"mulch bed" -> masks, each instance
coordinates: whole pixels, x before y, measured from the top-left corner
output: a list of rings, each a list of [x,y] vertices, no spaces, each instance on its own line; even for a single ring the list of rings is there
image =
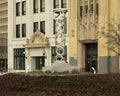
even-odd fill
[[[114,74],[100,74],[92,75],[94,74],[80,75],[50,75],[32,76],[28,75],[12,74],[1,75],[0,78],[0,96],[120,96],[120,74],[118,73]]]

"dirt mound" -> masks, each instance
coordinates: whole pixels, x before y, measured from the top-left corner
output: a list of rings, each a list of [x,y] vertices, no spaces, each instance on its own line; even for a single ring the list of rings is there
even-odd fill
[[[45,75],[39,76],[37,76],[21,75],[17,74],[8,74],[0,76],[0,96],[120,96],[120,74],[110,74],[98,75],[100,74],[94,75],[69,75],[53,76],[55,75],[49,76]]]

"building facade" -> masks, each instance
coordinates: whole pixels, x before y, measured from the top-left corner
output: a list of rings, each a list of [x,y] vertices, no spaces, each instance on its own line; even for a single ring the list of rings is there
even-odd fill
[[[5,68],[3,69],[7,69],[7,41],[8,39],[7,40],[8,26],[8,11],[7,7],[8,9],[8,4],[7,0],[0,0],[0,67]]]
[[[65,16],[66,20],[65,18],[65,51],[64,56],[65,60],[68,64],[76,66],[77,64],[76,53],[73,52],[71,56],[70,50],[71,51],[75,51],[74,50],[70,49],[70,45],[72,48],[72,45],[76,44],[75,46],[75,50],[77,49],[77,44],[76,39],[77,35],[76,34],[73,38],[72,36],[73,40],[69,41],[70,37],[69,36],[69,31],[71,31],[68,26],[69,26],[69,18],[72,18],[68,15],[71,15],[70,10],[70,5],[72,1],[73,0],[12,0],[8,1],[8,14],[9,18],[8,23],[9,26],[8,27],[9,32],[8,37],[8,71],[12,71],[19,72],[25,71],[29,69],[29,71],[40,70],[44,69],[42,68],[52,66],[56,59],[55,37],[56,27],[55,13],[52,11],[59,9],[63,9],[61,8],[68,10]],[[77,5],[77,4],[76,0],[75,1],[74,3]],[[74,32],[77,31],[76,29]],[[69,44],[72,43],[74,44]],[[77,13],[77,9],[76,12]],[[77,14],[76,15],[77,18]]]
[[[107,25],[112,22],[113,18],[116,22],[119,22],[120,17],[120,13],[119,9],[120,1],[118,0],[78,0],[79,3],[78,4],[78,41],[78,47],[78,66],[80,66],[80,68],[86,70],[84,71],[90,72],[92,71],[92,67],[99,73],[120,72],[119,71],[119,61],[118,54],[116,54],[104,46],[106,41],[107,41],[111,38],[103,37],[101,38],[102,35],[98,34],[102,31],[107,32],[108,34],[110,33],[109,28],[110,30],[110,26]],[[103,29],[104,27],[104,31]]]
[[[8,1],[8,14],[9,18],[8,23],[8,28],[9,32],[8,37],[8,70],[17,72],[29,70],[29,71],[40,70],[44,69],[45,67],[49,67],[53,65],[56,59],[56,43],[55,39],[56,33],[56,16],[55,12],[58,13],[57,10],[62,9],[68,10],[65,16],[65,50],[64,55],[66,63],[67,63],[71,66],[76,66],[81,70],[88,72],[93,72],[93,68],[97,73],[100,73],[119,72],[120,65],[119,64],[119,56],[104,46],[105,42],[110,39],[109,38],[105,38],[98,34],[102,31],[108,32],[106,33],[110,33],[108,29],[109,29],[108,23],[112,23],[113,19],[117,22],[119,22],[120,16],[119,8],[120,2],[119,0],[12,0]],[[60,49],[59,52],[61,53]]]

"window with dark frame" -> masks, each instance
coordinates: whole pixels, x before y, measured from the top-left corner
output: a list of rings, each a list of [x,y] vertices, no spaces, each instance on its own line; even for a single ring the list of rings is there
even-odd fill
[[[38,0],[33,0],[33,9],[34,13],[38,13]]]
[[[55,8],[59,8],[59,0],[53,0],[53,6],[54,10]]]
[[[16,5],[16,16],[20,16],[20,2],[17,2]]]
[[[82,18],[83,8],[83,6],[80,6],[80,18]]]
[[[65,24],[65,28],[64,31],[66,35],[67,33],[67,19],[66,17],[64,22]]]
[[[51,48],[51,63],[54,63],[56,59],[56,48],[57,47],[53,46]],[[65,46],[65,51],[64,58],[67,63],[67,46]]]
[[[85,5],[85,13],[87,16],[88,9],[88,5]]]
[[[22,4],[22,15],[26,15],[26,1],[23,1]]]
[[[17,25],[16,26],[16,38],[20,38],[20,24],[19,24]]]
[[[34,32],[36,32],[38,29],[38,22],[34,22],[33,26],[34,24],[33,28],[34,26],[33,31]]]
[[[98,4],[97,2],[96,4],[96,15],[98,16],[99,15]]]
[[[52,46],[54,47],[51,47],[51,63],[54,63],[56,59],[56,47]]]
[[[26,24],[22,24],[22,37],[26,37]]]
[[[45,12],[45,0],[40,0],[40,12]]]
[[[56,34],[56,20],[53,20],[53,34]]]
[[[67,0],[61,0],[61,8],[67,8]]]
[[[17,48],[19,49],[15,48],[13,51],[14,57],[14,70],[25,70],[25,53],[24,55],[25,49],[23,48]]]
[[[40,32],[41,32],[45,34],[45,21],[41,21],[40,24]]]
[[[93,13],[93,4],[90,4],[90,13]]]

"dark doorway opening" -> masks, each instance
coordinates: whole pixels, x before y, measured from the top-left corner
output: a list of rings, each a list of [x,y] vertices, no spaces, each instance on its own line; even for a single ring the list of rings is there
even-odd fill
[[[85,46],[85,62],[86,60],[85,65],[85,71],[88,72],[93,72],[92,66],[94,68],[97,73],[98,67],[98,48],[97,43],[86,43]]]
[[[42,67],[46,66],[45,65],[45,57],[36,57],[36,69],[38,70],[42,70]]]

